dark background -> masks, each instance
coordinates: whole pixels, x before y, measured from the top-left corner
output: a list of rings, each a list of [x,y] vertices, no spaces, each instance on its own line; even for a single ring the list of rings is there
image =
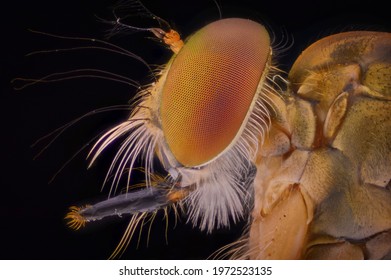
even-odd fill
[[[52,138],[35,147],[30,147],[36,140],[89,111],[111,105],[126,104],[136,90],[122,84],[96,79],[79,79],[49,84],[38,84],[16,92],[10,82],[15,77],[39,78],[51,73],[80,68],[98,68],[124,75],[145,83],[149,82],[147,69],[136,61],[106,52],[91,50],[49,54],[24,57],[27,53],[38,50],[74,47],[84,45],[76,41],[62,40],[32,33],[26,30],[30,29],[67,36],[102,38],[109,26],[99,23],[95,15],[110,19],[110,7],[117,1],[111,0],[97,1],[90,0],[38,1],[8,1],[2,4],[0,69],[2,161],[0,191],[0,259],[104,259],[108,257],[119,241],[129,218],[117,219],[89,226],[77,232],[68,229],[63,219],[69,206],[86,203],[92,198],[101,196],[100,189],[114,149],[106,153],[91,170],[87,170],[87,149],[74,158],[49,185],[49,180],[75,152],[97,134],[126,118],[127,112],[114,112],[94,115],[83,120],[69,129],[37,159],[32,160]],[[286,1],[219,0],[224,17],[246,17],[264,23],[273,31],[276,42],[284,42],[288,45],[294,41],[294,45],[278,56],[279,67],[287,71],[294,60],[307,45],[327,35],[349,30],[370,30],[391,31],[388,9],[381,1],[369,1],[364,4],[346,1]],[[133,259],[205,259],[218,248],[238,238],[244,224],[233,225],[231,230],[219,230],[209,236],[181,222],[173,229],[173,220],[169,221],[168,246],[165,240],[163,216],[158,216],[153,227],[148,248],[145,234],[141,236],[139,249],[136,236],[123,257]],[[162,1],[144,0],[144,4],[154,13],[167,20],[185,37],[206,24],[219,18],[216,6],[212,0],[192,1]],[[151,34],[140,33],[119,35],[110,41],[141,56],[150,64],[162,64],[170,58],[170,51],[151,40],[145,38]],[[131,22],[149,27],[154,23],[145,18],[137,18]]]

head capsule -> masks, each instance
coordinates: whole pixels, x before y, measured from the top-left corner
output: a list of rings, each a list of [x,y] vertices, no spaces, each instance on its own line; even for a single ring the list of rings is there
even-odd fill
[[[244,216],[249,207],[251,198],[250,182],[246,178],[252,178],[254,161],[259,147],[267,130],[273,103],[269,96],[274,93],[273,87],[268,84],[271,67],[271,51],[269,34],[262,25],[253,21],[239,18],[229,18],[213,22],[196,32],[183,43],[177,36],[167,44],[175,53],[166,66],[160,71],[160,78],[147,89],[139,93],[136,106],[129,119],[108,131],[93,147],[92,163],[102,151],[119,137],[126,136],[110,168],[110,172],[115,171],[113,185],[118,184],[120,176],[127,168],[130,173],[138,156],[144,159],[147,186],[151,184],[150,179],[153,172],[154,156],[158,157],[165,170],[169,173],[168,180],[174,182],[175,186],[188,189],[182,197],[188,207],[187,213],[190,220],[201,228],[210,231],[215,227],[228,226],[231,218],[234,222],[240,217]],[[157,34],[164,40],[168,35],[164,31]]]

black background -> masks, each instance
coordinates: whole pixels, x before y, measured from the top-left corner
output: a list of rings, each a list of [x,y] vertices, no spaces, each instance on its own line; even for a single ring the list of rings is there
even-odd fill
[[[105,52],[91,50],[66,53],[55,53],[25,57],[30,51],[80,46],[80,42],[57,39],[28,32],[27,28],[67,36],[103,38],[109,26],[99,23],[95,15],[110,19],[110,8],[115,0],[93,1],[38,1],[7,1],[2,4],[0,70],[1,88],[1,141],[0,228],[0,259],[106,259],[119,241],[128,219],[117,219],[91,226],[77,232],[67,229],[63,218],[69,206],[87,202],[91,198],[101,196],[100,189],[114,149],[103,156],[92,169],[87,170],[87,148],[70,162],[51,184],[49,180],[73,154],[99,132],[126,118],[127,111],[93,115],[69,129],[37,159],[32,159],[49,141],[44,141],[36,147],[30,147],[36,140],[85,113],[105,106],[126,104],[136,90],[118,83],[94,79],[80,79],[50,84],[38,84],[16,92],[10,82],[15,77],[39,78],[51,73],[86,67],[103,69],[131,77],[143,83],[149,82],[147,69],[136,61]],[[380,0],[362,3],[345,1],[284,1],[219,0],[224,17],[243,17],[262,22],[273,32],[276,40],[290,44],[294,37],[294,45],[277,58],[280,68],[287,71],[300,52],[312,42],[327,35],[349,30],[370,30],[391,31],[388,9]],[[165,241],[164,224],[160,215],[154,224],[148,248],[146,242],[147,238],[143,234],[137,249],[137,238],[131,243],[123,258],[136,259],[205,259],[218,248],[238,238],[244,224],[232,226],[231,230],[221,230],[209,235],[201,232],[182,222],[173,230],[173,220],[169,223],[168,246]],[[144,0],[144,4],[154,13],[167,20],[185,37],[206,24],[219,18],[216,6],[212,0],[192,1],[162,1]],[[170,56],[170,51],[146,37],[151,35],[140,33],[115,37],[110,41],[141,56],[150,64],[163,64]],[[154,23],[144,18],[138,18],[131,23],[150,26]]]

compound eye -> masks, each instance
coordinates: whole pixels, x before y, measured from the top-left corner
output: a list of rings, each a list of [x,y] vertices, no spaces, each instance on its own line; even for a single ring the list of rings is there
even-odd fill
[[[245,19],[231,18],[217,21],[205,26],[190,37],[173,60],[167,74],[161,97],[160,118],[163,131],[167,145],[178,162],[184,166],[190,167],[201,166],[216,158],[229,148],[240,134],[244,126],[256,96],[258,86],[262,78],[270,53],[270,39],[266,30],[261,24]]]

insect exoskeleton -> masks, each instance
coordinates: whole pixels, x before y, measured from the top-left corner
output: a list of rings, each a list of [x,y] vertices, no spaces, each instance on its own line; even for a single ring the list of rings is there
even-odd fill
[[[281,118],[273,118],[269,134],[260,153],[262,157],[257,162],[257,172],[254,182],[255,195],[252,221],[248,237],[247,251],[240,256],[255,259],[391,259],[391,119],[390,115],[391,33],[367,31],[355,31],[331,35],[314,43],[304,50],[293,65],[289,73],[288,97],[277,108]],[[277,153],[271,153],[266,149],[269,145],[276,147]]]
[[[165,67],[161,68],[158,80],[145,89],[139,92],[135,99],[134,109],[129,118],[106,132],[97,142],[91,150],[91,163],[95,162],[98,157],[108,146],[119,138],[124,138],[107,174],[113,176],[112,189],[116,189],[122,174],[128,169],[128,184],[137,157],[142,159],[146,178],[145,189],[110,198],[103,207],[112,207],[111,215],[118,214],[118,203],[125,205],[128,213],[142,213],[151,212],[177,202],[184,206],[189,221],[201,229],[209,232],[216,228],[229,226],[230,222],[235,222],[247,215],[252,206],[253,192],[248,178],[253,178],[255,157],[268,129],[271,115],[274,111],[274,98],[279,95],[273,85],[272,75],[278,71],[272,64],[272,51],[269,34],[263,25],[250,20],[238,18],[227,18],[210,23],[193,34],[183,44],[179,37],[167,40],[168,36],[176,33],[159,29],[149,30],[169,45],[175,53]],[[156,183],[152,177],[154,173],[154,158],[158,158],[168,176]],[[99,219],[110,214],[91,216],[90,208],[86,208],[90,215],[88,220]]]

